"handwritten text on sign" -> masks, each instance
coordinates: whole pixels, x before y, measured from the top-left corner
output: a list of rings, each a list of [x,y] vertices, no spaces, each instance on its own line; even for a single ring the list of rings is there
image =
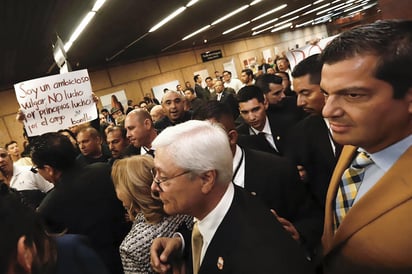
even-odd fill
[[[20,108],[25,115],[24,125],[29,136],[33,136],[40,135],[47,132],[51,132],[77,125],[90,121],[97,118],[96,106],[92,97],[92,90],[87,70],[81,70],[63,74],[40,78],[18,83],[14,85],[16,95]]]

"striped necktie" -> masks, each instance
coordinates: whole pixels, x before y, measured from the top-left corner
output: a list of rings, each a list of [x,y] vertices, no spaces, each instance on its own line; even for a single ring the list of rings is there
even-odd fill
[[[372,159],[364,152],[359,152],[357,156],[352,163],[350,167],[345,170],[342,176],[337,193],[335,204],[335,230],[337,229],[351,207],[356,197],[359,188],[362,182],[364,176],[365,168],[373,163]]]
[[[203,242],[203,238],[199,230],[198,226],[198,222],[197,220],[194,224],[192,232],[192,250],[193,270],[193,274],[197,274],[199,270],[200,266],[200,258]]]

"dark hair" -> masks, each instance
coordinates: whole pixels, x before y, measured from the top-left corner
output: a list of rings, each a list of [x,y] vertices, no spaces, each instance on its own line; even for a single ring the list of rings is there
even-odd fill
[[[262,91],[258,86],[252,85],[250,86],[245,86],[240,89],[237,95],[237,99],[238,103],[246,102],[253,99],[257,99],[259,103],[260,102],[263,103],[264,101],[264,95]]]
[[[295,78],[301,77],[307,75],[309,75],[309,80],[311,84],[314,84],[319,85],[321,80],[321,72],[323,64],[320,59],[320,54],[315,54],[308,57],[297,64],[294,68],[292,73],[292,77]]]
[[[211,100],[213,101],[208,101],[208,102],[197,109],[196,110],[193,114],[193,115],[192,119],[196,120],[200,120],[215,119],[218,121],[222,118],[220,117],[228,116],[232,117],[234,115],[233,114],[230,108],[228,108],[225,104],[215,100]]]
[[[7,186],[1,184],[0,195],[0,243],[0,273],[6,273],[10,263],[16,260],[17,250],[17,243],[22,236],[26,237],[25,244],[28,246],[35,246],[36,250],[36,257],[39,259],[33,261],[38,264],[33,265],[33,273],[54,273],[56,261],[57,260],[55,242],[46,233],[40,217],[31,209],[22,204],[18,196],[8,190]]]
[[[268,93],[270,90],[270,86],[269,88],[270,83],[278,84],[282,84],[283,79],[282,78],[282,77],[272,74],[262,74],[264,75],[260,75],[256,80],[255,85],[265,93]]]
[[[251,69],[245,68],[247,69],[243,69],[241,72],[243,73],[244,71],[246,74],[246,75],[254,77],[253,76],[253,71]]]
[[[17,142],[13,140],[5,144],[5,149],[8,150],[8,147],[13,144],[17,144]]]
[[[230,71],[226,70],[225,69],[222,73],[222,74],[227,73],[231,76],[232,76],[232,73]]]
[[[107,127],[107,134],[115,131],[120,131],[121,133],[122,138],[124,139],[128,138],[125,136],[127,136],[127,132],[126,128],[118,126],[111,126]]]
[[[374,23],[360,26],[343,33],[331,41],[331,42],[324,50],[321,55],[321,59],[324,64],[332,64],[362,55],[371,55],[376,56],[379,60],[374,70],[375,77],[390,84],[393,88],[394,92],[394,98],[403,98],[410,87],[412,87],[412,71],[410,67],[412,63],[412,21],[408,20],[382,20]]]
[[[208,79],[213,80],[210,76],[209,76],[205,78],[205,81],[208,80]]]
[[[32,160],[35,165],[39,167],[44,167],[46,164],[56,169],[61,171],[66,170],[74,166],[76,157],[78,153],[73,145],[67,137],[61,134],[57,133],[45,133],[37,138],[32,147],[31,154]]]
[[[61,129],[56,132],[60,133],[65,132],[69,134],[74,140],[76,140],[76,136],[71,130],[67,129]]]
[[[197,74],[195,75],[194,76],[194,81],[197,82],[197,81],[200,76],[201,75]]]
[[[192,88],[186,88],[185,87],[184,92],[187,90],[189,90],[193,95],[195,92],[193,88]]]

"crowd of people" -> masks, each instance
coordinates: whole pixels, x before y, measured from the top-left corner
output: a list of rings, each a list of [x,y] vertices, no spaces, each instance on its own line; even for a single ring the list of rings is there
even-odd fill
[[[203,81],[201,75],[194,75],[192,84],[178,85],[175,90],[165,90],[160,102],[147,96],[135,106],[130,99],[126,108],[113,96],[111,109],[101,109],[99,119],[87,125],[48,133],[31,138],[22,157],[16,142],[12,140],[0,149],[0,273],[7,273],[322,273],[411,273],[412,268],[409,211],[412,207],[411,173],[408,169],[412,160],[412,76],[408,65],[412,63],[412,21],[388,20],[357,27],[338,36],[321,53],[307,57],[291,69],[285,57],[261,62],[256,75],[248,68],[242,70],[240,80],[233,78],[230,71],[217,72]]]

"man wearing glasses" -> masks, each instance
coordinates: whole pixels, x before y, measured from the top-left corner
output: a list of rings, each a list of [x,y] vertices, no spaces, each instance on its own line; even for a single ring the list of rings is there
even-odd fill
[[[155,271],[164,273],[172,267],[170,258],[184,250],[189,269],[193,268],[193,273],[217,273],[224,269],[227,273],[272,273],[277,270],[281,273],[312,273],[311,267],[297,243],[293,240],[276,220],[268,209],[261,204],[255,197],[231,183],[232,173],[232,154],[226,132],[220,125],[204,121],[193,120],[166,129],[154,140],[153,145],[156,149],[154,180],[151,191],[162,200],[166,214],[186,214],[196,217],[191,242],[190,237],[158,238],[154,240],[151,250],[151,262]]]

